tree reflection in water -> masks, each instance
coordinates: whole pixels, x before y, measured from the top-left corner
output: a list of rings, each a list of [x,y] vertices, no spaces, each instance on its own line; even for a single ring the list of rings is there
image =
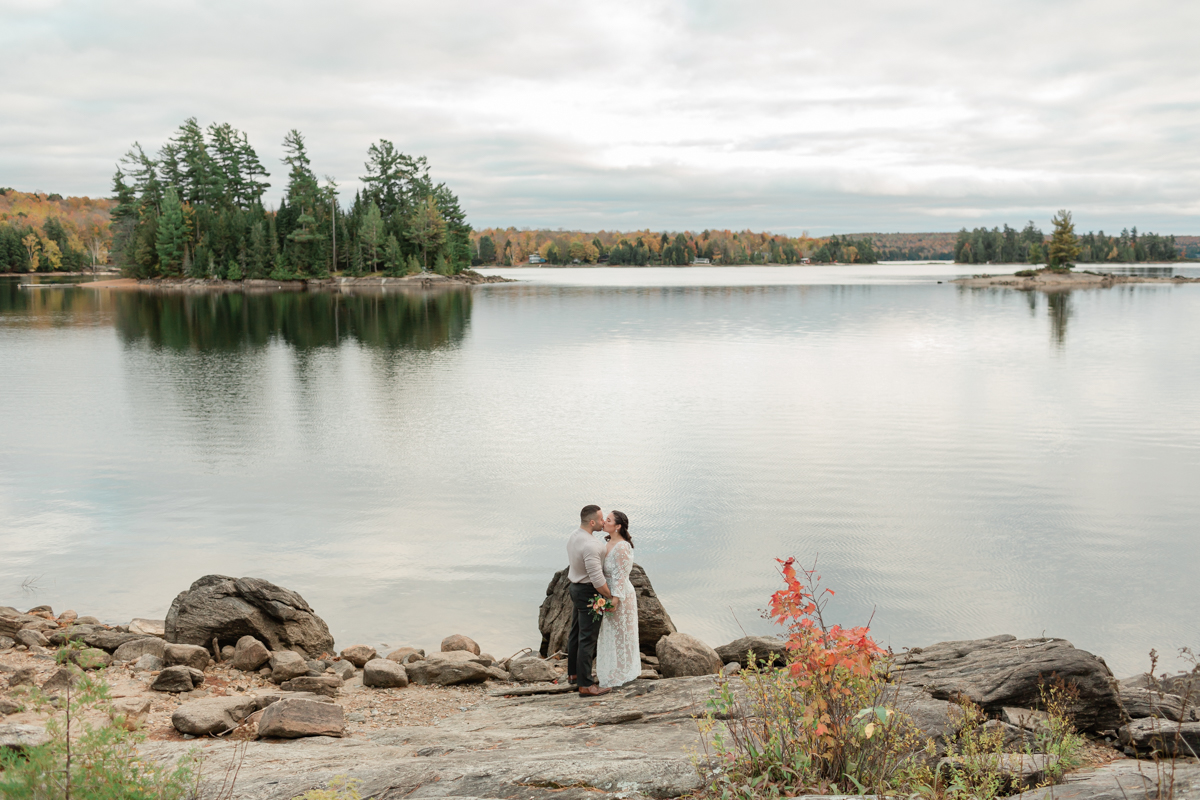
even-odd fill
[[[1047,292],[1047,309],[1051,327],[1051,337],[1055,345],[1061,349],[1065,344],[1068,322],[1073,313],[1071,303],[1071,291]]]
[[[116,326],[123,343],[147,342],[156,348],[216,352],[262,347],[278,339],[297,350],[334,346],[346,340],[386,350],[430,350],[456,346],[462,339],[470,319],[472,299],[470,290],[411,291],[397,290],[347,294],[328,292],[227,293],[113,292]]]

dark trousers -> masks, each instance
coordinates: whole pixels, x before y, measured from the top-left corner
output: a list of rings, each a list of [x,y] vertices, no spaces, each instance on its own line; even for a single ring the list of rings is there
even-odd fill
[[[600,627],[600,621],[595,619],[589,606],[598,593],[590,582],[570,584],[570,593],[574,609],[572,626],[568,642],[568,675],[577,675],[577,684],[580,688],[593,685],[592,670]]]

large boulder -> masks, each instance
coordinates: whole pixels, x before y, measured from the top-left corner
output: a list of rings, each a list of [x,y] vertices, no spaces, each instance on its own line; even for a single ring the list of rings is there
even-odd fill
[[[489,676],[486,665],[480,662],[479,657],[467,651],[431,653],[425,660],[410,663],[404,666],[409,682],[423,685],[453,685],[484,682]]]
[[[760,663],[775,664],[781,664],[786,661],[785,640],[774,637],[760,636],[746,636],[714,649],[724,664],[736,663],[743,667],[747,666],[749,652],[753,652],[756,660]]]
[[[200,578],[174,599],[165,621],[166,639],[170,642],[209,646],[215,637],[221,645],[234,645],[244,635],[254,636],[274,651],[295,650],[313,659],[333,650],[334,641],[325,622],[319,618],[299,594],[258,578],[233,578],[216,574]]]
[[[949,700],[965,698],[988,711],[997,712],[1004,707],[1039,708],[1042,686],[1060,680],[1074,689],[1077,696],[1071,707],[1076,726],[1085,731],[1117,730],[1128,720],[1117,693],[1115,681],[1103,660],[1060,639],[1046,638],[1019,640],[1009,634],[980,640],[945,642],[909,651],[898,659],[896,673],[899,680],[923,689],[935,698]]]
[[[295,738],[309,736],[332,736],[339,737],[343,735],[345,724],[342,708],[336,704],[317,702],[311,700],[286,698],[267,706],[258,723],[258,737],[263,738]]]
[[[542,636],[540,654],[545,658],[556,652],[566,652],[572,623],[573,607],[570,597],[566,569],[555,573],[546,590],[546,598],[539,609],[539,630]],[[677,631],[674,625],[654,590],[643,568],[635,563],[630,574],[630,580],[636,592],[638,607],[639,650],[650,655],[655,654],[658,640]]]
[[[687,634],[673,633],[658,640],[656,655],[659,660],[659,671],[663,677],[671,678],[717,674],[721,672],[723,664],[715,650],[700,640]]]
[[[178,732],[195,736],[202,736],[223,733],[234,728],[258,708],[253,696],[234,696],[207,698],[182,704],[172,715],[171,722]]]

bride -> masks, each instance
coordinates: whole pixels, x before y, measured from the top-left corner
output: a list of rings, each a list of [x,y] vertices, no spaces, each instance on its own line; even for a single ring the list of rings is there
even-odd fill
[[[608,535],[608,542],[602,565],[604,576],[613,595],[618,601],[615,609],[603,616],[597,644],[596,671],[600,687],[617,687],[636,679],[641,671],[638,630],[638,613],[636,593],[629,579],[633,564],[632,546],[628,518],[623,512],[612,510],[605,519],[604,530]]]

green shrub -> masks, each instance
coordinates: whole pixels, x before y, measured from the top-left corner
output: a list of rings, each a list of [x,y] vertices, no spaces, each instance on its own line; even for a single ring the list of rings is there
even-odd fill
[[[59,697],[51,697],[37,689],[27,689],[24,697],[31,708],[50,715],[46,725],[49,743],[22,751],[0,750],[0,796],[8,800],[191,800],[197,796],[199,784],[198,761],[188,756],[170,768],[143,760],[136,749],[145,736],[125,730],[121,717],[109,720],[110,698],[109,689],[101,673],[87,673],[71,662],[69,656],[78,644],[59,650],[59,663],[72,673],[74,681]],[[92,721],[102,716],[103,722]]]
[[[349,779],[343,775],[338,775],[329,780],[327,789],[313,789],[298,796],[292,800],[361,800],[361,795],[357,788],[362,782],[357,779]]]
[[[1034,277],[1038,274],[1036,270],[1028,269],[1016,271],[1014,274],[1017,277]]]

